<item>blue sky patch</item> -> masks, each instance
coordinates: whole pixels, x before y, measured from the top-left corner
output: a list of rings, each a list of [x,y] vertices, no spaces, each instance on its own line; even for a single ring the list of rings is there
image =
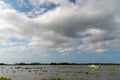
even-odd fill
[[[45,11],[41,12],[38,14],[36,14],[35,12],[31,12],[34,13],[32,14],[36,16],[47,12],[51,10],[52,10],[58,6],[60,5],[56,5],[56,4],[51,2],[47,3],[45,3],[38,5],[34,6],[28,1],[30,0],[23,0],[23,2],[22,2],[19,0],[5,0],[4,2],[8,4],[18,11],[24,13],[28,13],[32,11],[34,9],[38,10],[39,13],[40,10],[41,9],[45,9],[43,10]],[[31,17],[30,15],[29,17]]]
[[[18,11],[23,12],[28,12],[32,10],[33,8],[33,7],[29,2],[28,0],[24,0],[24,2],[20,2],[20,0],[4,0],[6,4],[7,3],[8,4]]]
[[[76,0],[68,0],[71,2],[75,4],[76,4]]]
[[[27,41],[30,39],[24,38],[26,39],[21,39],[13,37],[12,37],[8,40],[11,42],[13,42],[26,44],[30,41]]]

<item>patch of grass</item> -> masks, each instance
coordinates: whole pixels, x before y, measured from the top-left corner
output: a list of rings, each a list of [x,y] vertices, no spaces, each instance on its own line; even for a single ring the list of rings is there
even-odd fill
[[[42,78],[42,80],[48,80],[46,78]]]
[[[96,77],[100,77],[100,75],[98,74],[96,74]]]
[[[110,71],[115,71],[115,68],[111,68]]]
[[[43,70],[43,72],[49,72],[47,70]]]
[[[48,79],[51,80],[63,80],[60,78],[50,78],[52,79]]]
[[[17,69],[23,68],[21,67],[14,67]]]
[[[90,74],[90,71],[88,71],[84,73],[87,75]]]
[[[33,72],[30,70],[28,70],[28,72]]]
[[[40,70],[35,69],[37,70],[33,70],[34,72],[38,72]]]
[[[23,68],[26,69],[31,69],[33,68],[27,67]]]
[[[114,72],[110,72],[110,76],[115,76],[116,74]]]
[[[1,77],[0,80],[11,80],[11,79],[3,77]]]
[[[86,80],[86,78],[82,78],[79,80]]]
[[[83,73],[83,71],[81,70],[77,73]]]

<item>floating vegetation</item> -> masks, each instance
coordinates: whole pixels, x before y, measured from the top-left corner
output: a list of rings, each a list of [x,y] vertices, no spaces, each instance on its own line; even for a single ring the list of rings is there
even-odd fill
[[[43,70],[43,72],[49,72],[47,70]]]
[[[46,78],[42,78],[41,80],[48,80]]]
[[[28,72],[32,72],[30,69]]]
[[[83,73],[83,71],[81,70],[77,73]]]
[[[111,68],[110,71],[115,71],[115,68]]]
[[[0,69],[0,75],[1,79],[0,80],[97,80],[95,79],[99,80],[105,78],[107,79],[104,80],[112,80],[116,79],[119,80],[120,78],[120,66],[101,66],[101,68],[89,68],[88,65],[33,65],[25,66],[27,65],[20,66],[16,65],[18,66],[1,66]],[[11,78],[9,79],[5,78],[7,77]],[[106,76],[107,76],[109,77],[106,78]],[[5,77],[2,77],[3,76]]]
[[[115,73],[114,72],[110,72],[110,76],[115,76]]]
[[[14,67],[17,69],[23,68],[21,67]]]
[[[100,77],[100,74],[96,74],[96,77]]]
[[[50,78],[52,79],[48,79],[51,80],[63,80],[60,78]]]
[[[86,80],[86,78],[82,78],[79,80]]]
[[[3,77],[1,77],[0,80],[11,80],[11,79]]]

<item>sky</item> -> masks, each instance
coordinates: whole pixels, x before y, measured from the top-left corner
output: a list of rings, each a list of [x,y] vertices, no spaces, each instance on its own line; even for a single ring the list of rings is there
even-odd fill
[[[55,62],[59,62],[82,63],[120,63],[120,9],[120,0],[0,0],[0,63],[15,63],[24,62],[28,63],[35,62],[46,63]]]

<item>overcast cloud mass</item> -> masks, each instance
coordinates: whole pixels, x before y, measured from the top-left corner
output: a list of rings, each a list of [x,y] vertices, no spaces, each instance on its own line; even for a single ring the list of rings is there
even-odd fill
[[[120,52],[120,4],[120,0],[26,0],[12,0],[0,0],[0,58],[2,62],[24,62],[41,61],[46,62],[48,61],[43,59],[51,58],[51,61],[55,62],[55,58],[56,60],[58,55],[62,58],[57,62],[64,60],[65,56],[69,59],[70,57],[73,59],[75,58],[74,54],[75,55],[79,56],[83,54],[83,55],[87,53],[88,55],[101,54],[99,55],[109,54],[109,52],[113,52],[109,55],[115,54],[116,51]],[[73,56],[74,58],[71,57]]]

